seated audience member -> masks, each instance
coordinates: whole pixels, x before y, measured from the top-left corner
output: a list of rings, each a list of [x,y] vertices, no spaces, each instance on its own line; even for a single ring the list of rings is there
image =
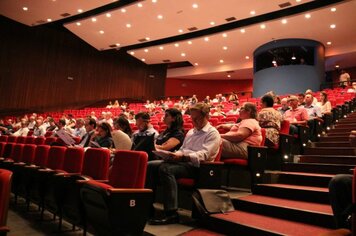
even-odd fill
[[[330,101],[328,101],[327,93],[323,91],[320,94],[320,102],[318,102],[317,106],[319,106],[321,111],[323,122],[324,120],[324,127],[326,127],[330,125],[332,121],[332,113],[331,111],[332,109]]]
[[[28,122],[24,119],[22,119],[21,122],[21,128],[19,129],[14,133],[11,135],[18,136],[27,136],[27,135],[29,131],[28,127],[26,126],[28,126]]]
[[[334,176],[329,183],[329,193],[330,201],[336,225],[336,228],[344,228],[351,229],[351,224],[350,219],[351,221],[352,205],[352,186],[353,176],[349,174],[339,174]]]
[[[123,103],[120,105],[121,110],[125,111],[128,107],[128,103],[124,101],[125,102],[121,102]]]
[[[52,118],[50,119],[49,120],[49,125],[46,129],[46,131],[55,131],[57,128],[57,126],[53,118]]]
[[[90,115],[90,117],[94,119],[96,122],[98,119],[96,116],[95,111],[92,111]]]
[[[44,126],[42,126],[43,122],[43,120],[41,119],[37,119],[36,122],[36,124],[33,131],[33,136],[40,137],[40,136],[44,136],[46,132],[46,130]]]
[[[304,106],[305,104],[305,94],[301,93],[299,94],[298,95],[298,106]]]
[[[80,118],[76,121],[75,127],[72,131],[72,135],[75,137],[79,137],[81,138],[85,135],[86,131],[85,127],[84,126],[85,124],[84,119]]]
[[[351,78],[349,74],[349,72],[348,74],[345,70],[341,70],[339,77],[340,85],[340,87],[344,88],[349,85],[349,82]]]
[[[226,116],[226,115],[222,110],[223,106],[220,104],[216,106],[215,111],[212,115],[213,116]]]
[[[289,105],[291,109],[286,111],[283,116],[284,120],[288,120],[290,123],[290,130],[289,132],[291,135],[298,134],[298,125],[306,125],[309,118],[308,119],[308,114],[307,110],[303,107],[298,107],[298,97],[292,95],[288,100]]]
[[[111,134],[111,128],[110,124],[106,123],[107,122],[103,122],[97,126],[97,130],[94,137],[92,139],[93,142],[90,143],[89,146],[94,147],[99,147],[112,148],[113,146],[113,142]]]
[[[111,109],[112,107],[112,101],[109,101],[109,103],[106,107],[106,108]]]
[[[149,160],[155,159],[154,158],[154,156],[152,152],[154,148],[154,141],[158,136],[159,135],[158,131],[154,129],[152,125],[150,123],[150,115],[146,112],[140,112],[135,115],[136,123],[138,130],[133,133],[132,137],[132,141],[133,145],[132,148],[133,150],[144,151],[149,155]]]
[[[241,122],[234,124],[223,124],[218,126],[217,128],[221,128],[229,130],[226,134],[221,134],[222,142],[222,157],[226,159],[239,157],[240,158],[248,158],[247,146],[249,145],[260,146],[262,139],[261,128],[256,120],[257,116],[257,109],[255,104],[251,103],[244,103],[243,107],[240,108],[240,116]]]
[[[274,104],[278,105],[281,104],[281,100],[279,96],[275,96],[274,100]]]
[[[224,96],[222,95],[224,94],[219,94],[219,102],[226,102],[226,97]]]
[[[113,106],[112,104],[112,108],[120,108],[120,104],[119,104],[118,100],[115,100]]]
[[[85,127],[86,133],[81,139],[79,146],[84,147],[88,147],[90,143],[90,142],[94,136],[95,131],[96,127],[96,120],[93,118],[89,118],[85,120]]]
[[[148,164],[146,187],[151,188],[155,191],[158,180],[162,184],[164,212],[165,214],[163,218],[154,218],[149,221],[149,223],[159,225],[176,223],[180,220],[177,212],[178,206],[177,185],[176,178],[191,178],[195,176],[201,161],[206,161],[213,162],[218,154],[221,141],[218,131],[208,122],[209,116],[209,105],[202,103],[196,103],[191,109],[191,115],[193,126],[195,127],[188,132],[181,148],[177,151],[171,154],[171,158],[169,161],[159,162],[153,161]]]
[[[309,94],[310,95],[311,95],[313,99],[312,104],[315,105],[316,105],[318,101],[317,102],[317,98],[313,96],[313,93],[311,89],[307,89],[305,93],[305,96]]]
[[[73,128],[75,127],[76,121],[73,116],[72,114],[68,114],[68,120],[66,120],[66,128],[74,129]]]
[[[11,124],[11,122],[10,124],[7,120],[5,123],[3,119],[0,119],[0,131],[2,135],[4,135],[11,134],[13,130],[13,128]]]
[[[108,113],[107,111],[104,117],[105,119],[102,121],[108,123],[112,128],[113,126],[112,113],[109,111]]]
[[[196,95],[194,94],[190,99],[190,104],[191,106],[196,104],[197,102],[198,104],[198,100]]]
[[[282,107],[278,108],[278,110],[282,116],[283,116],[286,111],[290,109],[289,105],[288,104],[288,98],[283,98],[281,101],[281,106]]]
[[[178,150],[181,146],[183,142],[184,138],[183,124],[183,120],[182,115],[180,111],[174,108],[170,108],[165,111],[164,122],[167,126],[167,129],[158,136],[156,140],[155,145],[156,150],[161,150],[174,151]]]
[[[151,103],[150,100],[147,100],[145,106],[144,104],[145,108],[150,109],[154,109],[155,107],[154,103]]]
[[[179,100],[179,104],[181,104],[183,106],[185,103],[186,102],[183,96],[181,96]]]
[[[313,97],[311,94],[307,94],[305,97],[305,103],[304,107],[307,111],[309,120],[308,118],[307,124],[309,127],[309,140],[312,140],[314,136],[316,133],[316,127],[315,120],[321,119],[322,115],[319,106],[311,104],[313,103]]]
[[[173,106],[173,102],[171,101],[170,97],[167,97],[165,103],[167,107],[168,108]]]
[[[227,112],[226,115],[239,115],[239,111],[240,109],[238,108],[239,104],[238,100],[237,102],[236,100],[233,104],[232,109]]]
[[[116,150],[130,150],[132,146],[131,135],[132,132],[129,124],[126,118],[122,116],[119,117],[114,119],[113,123],[114,125],[115,130],[111,132],[112,137],[115,147]]]
[[[211,100],[210,101],[210,96],[207,95],[203,101],[204,103],[209,104],[210,104]]]
[[[258,118],[259,124],[261,128],[265,128],[266,132],[265,146],[272,147],[273,147],[279,144],[279,133],[281,125],[282,117],[282,115],[277,111],[273,108],[274,100],[273,102],[273,97],[269,95],[264,95],[261,99],[261,105],[262,109],[261,110],[258,114]]]
[[[29,118],[29,122],[28,127],[30,130],[33,130],[36,124],[36,121],[35,116],[31,115]]]
[[[347,93],[356,93],[356,82],[352,82],[352,87],[347,90]]]
[[[135,124],[136,123],[134,111],[133,110],[128,113],[128,118],[127,119],[130,124]]]
[[[229,95],[228,101],[230,102],[234,102],[239,101],[238,95],[234,92],[230,92],[232,93]]]

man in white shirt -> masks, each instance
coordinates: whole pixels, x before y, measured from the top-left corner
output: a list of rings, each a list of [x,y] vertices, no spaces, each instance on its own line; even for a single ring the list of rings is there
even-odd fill
[[[16,132],[11,135],[16,136],[27,136],[27,135],[29,131],[28,127],[26,126],[28,126],[28,122],[24,119],[21,119],[21,128],[16,131]]]
[[[177,213],[178,205],[178,194],[176,178],[191,178],[195,176],[201,161],[206,161],[213,162],[218,154],[221,141],[220,135],[215,127],[211,126],[208,120],[210,110],[208,105],[204,103],[198,103],[189,109],[191,109],[191,115],[193,126],[195,127],[188,132],[181,148],[176,152],[170,154],[171,158],[169,162],[155,162],[149,163],[147,171],[147,186],[155,190],[155,186],[151,186],[158,180],[155,177],[160,179],[164,197],[163,201],[165,214],[166,217],[150,220],[150,224],[160,225],[176,223],[179,221],[179,217]]]
[[[36,122],[36,126],[35,124],[33,135],[37,137],[44,136],[46,132],[46,128],[43,125],[43,120],[41,119],[37,119]]]

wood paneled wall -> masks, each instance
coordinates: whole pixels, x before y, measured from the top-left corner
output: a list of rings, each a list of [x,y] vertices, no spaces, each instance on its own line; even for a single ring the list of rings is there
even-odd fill
[[[161,65],[148,66],[123,52],[114,50],[106,51],[98,51],[62,27],[58,29],[44,26],[29,27],[0,16],[0,27],[1,31],[0,44],[0,112],[4,113],[26,111],[46,111],[61,110],[67,108],[78,108],[104,99],[127,98],[156,98],[164,95],[166,72],[166,67]],[[67,80],[70,76],[74,80]]]

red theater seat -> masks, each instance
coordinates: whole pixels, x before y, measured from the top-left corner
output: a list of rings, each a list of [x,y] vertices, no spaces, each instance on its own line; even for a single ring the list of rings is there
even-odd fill
[[[0,170],[0,200],[1,198],[0,205],[0,235],[6,235],[7,232],[9,232],[9,228],[6,226],[8,211],[9,202],[10,196],[11,184],[12,172],[7,170],[1,169]]]
[[[150,209],[152,200],[152,190],[147,189],[143,189],[145,180],[148,156],[145,152],[135,151],[118,151],[115,156],[108,184],[92,180],[87,182],[81,190],[81,197],[84,204],[87,215],[88,223],[94,228],[96,235],[141,235],[148,219]]]

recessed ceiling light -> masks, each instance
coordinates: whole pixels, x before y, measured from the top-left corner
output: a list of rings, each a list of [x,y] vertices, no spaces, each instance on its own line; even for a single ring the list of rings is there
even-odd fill
[[[227,46],[223,46],[223,50],[227,50],[229,48]]]
[[[296,2],[301,2],[301,0],[296,0]]]
[[[226,38],[228,36],[226,35],[228,34],[224,33],[223,32],[222,37]]]
[[[144,53],[145,51],[147,54],[148,50],[149,49],[144,49]]]
[[[129,53],[132,55],[136,54],[132,51]]]
[[[121,9],[121,12],[124,13],[126,12],[126,9],[122,8],[124,9]]]
[[[208,39],[210,38],[206,37],[205,36],[204,41],[208,42],[210,40]]]
[[[112,14],[108,13],[107,12],[106,17],[110,18],[108,17],[111,17],[111,15]]]
[[[251,11],[250,12],[251,15],[255,15],[257,13],[253,10]]]
[[[187,55],[185,53],[181,53],[181,56],[184,57]]]
[[[179,33],[183,33],[183,30],[181,29],[178,30]]]
[[[96,18],[92,18],[91,20],[92,22],[96,22],[98,20]]]
[[[159,19],[163,19],[163,16],[162,15],[158,15],[157,18]]]
[[[266,25],[265,24],[261,24],[260,27],[261,29],[265,29],[266,27]]]
[[[140,3],[138,3],[137,6],[141,8],[142,7],[144,6]]]
[[[220,63],[224,63],[224,60],[220,59],[219,61]]]
[[[127,28],[131,28],[131,24],[129,23],[127,24],[126,25]]]
[[[120,45],[120,43],[116,43],[116,46],[119,47]]]
[[[179,44],[177,43],[174,44],[175,47],[179,47]]]
[[[340,66],[339,65],[335,65],[335,68],[339,68]]]
[[[287,24],[287,19],[282,19],[281,23],[282,21],[282,24]]]
[[[51,22],[53,20],[49,18],[48,17],[47,22]]]
[[[76,25],[79,26],[82,24],[79,22],[77,22]]]
[[[24,7],[22,8],[24,11],[28,11],[28,7]]]
[[[330,12],[335,12],[336,10],[336,8],[334,7],[330,9],[332,11]]]
[[[187,41],[189,42],[187,43],[191,45],[193,43],[191,41]]]
[[[156,3],[158,1],[156,0],[152,0],[152,3]]]
[[[194,63],[195,67],[196,66],[200,65],[198,63]]]
[[[249,56],[246,56],[245,59],[248,60],[249,58]]]
[[[229,74],[226,76],[229,78],[231,78],[231,75]]]
[[[165,48],[162,46],[160,46],[159,49],[162,50]]]
[[[215,25],[215,23],[216,22],[212,21],[211,20],[210,25]]]
[[[333,43],[329,41],[328,40],[327,45],[331,45]]]
[[[99,31],[100,34],[104,34],[104,31],[102,30]]]
[[[333,29],[337,27],[336,26],[335,24],[331,24],[330,27],[331,28]]]
[[[151,39],[148,37],[144,38],[148,41]]]
[[[77,11],[78,13],[82,13],[84,11],[82,9],[78,9]]]
[[[245,33],[245,29],[241,29],[240,31],[241,33]]]
[[[144,62],[146,60],[143,58],[140,60]]]
[[[195,3],[191,6],[194,8],[198,8],[198,4]]]
[[[309,19],[310,17],[311,19],[311,15],[309,14],[305,14],[305,18]]]

